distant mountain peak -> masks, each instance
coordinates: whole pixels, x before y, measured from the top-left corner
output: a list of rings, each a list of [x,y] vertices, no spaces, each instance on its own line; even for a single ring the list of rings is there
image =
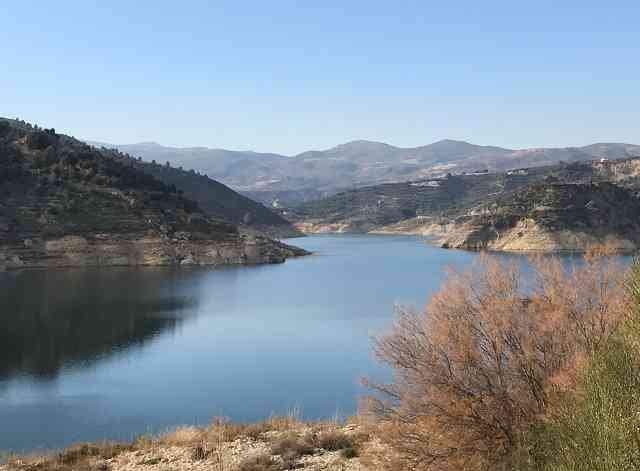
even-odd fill
[[[354,139],[356,140],[347,141],[346,143],[336,146],[336,147],[352,145],[388,145],[388,144],[378,141],[369,140],[365,139]]]
[[[441,139],[431,144],[431,145],[446,144],[453,144],[472,145],[476,145],[466,141],[450,139]]]
[[[361,139],[362,140],[353,140],[336,146],[329,150],[359,149],[376,148],[396,148],[389,144],[381,142]]]
[[[453,148],[476,149],[487,149],[502,150],[507,151],[512,149],[501,148],[503,147],[479,145],[466,141],[450,139],[443,139],[423,147],[453,149]]]

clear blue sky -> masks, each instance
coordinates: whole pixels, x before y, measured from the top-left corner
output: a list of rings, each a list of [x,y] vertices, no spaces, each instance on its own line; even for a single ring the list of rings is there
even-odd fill
[[[601,141],[640,142],[640,1],[630,1],[402,1],[160,1],[22,1],[0,2],[0,51],[3,59],[0,75],[0,115],[21,118],[84,138],[119,143],[151,141],[180,146],[203,145],[214,147],[293,153],[312,148],[323,149],[353,139],[378,140],[401,146],[415,146],[446,138],[512,147],[578,145]]]

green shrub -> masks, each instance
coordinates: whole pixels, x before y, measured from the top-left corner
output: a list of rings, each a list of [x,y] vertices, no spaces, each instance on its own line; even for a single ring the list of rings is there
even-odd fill
[[[533,428],[526,440],[523,465],[518,468],[542,471],[623,471],[640,469],[640,370],[637,358],[624,340],[611,341],[610,347],[589,365],[583,379],[583,394],[581,398],[569,397],[558,417],[548,423]]]
[[[590,360],[582,376],[578,392],[567,397],[558,414],[545,423],[533,427],[525,437],[524,443],[516,459],[515,469],[537,471],[623,471],[640,469],[640,328],[640,265],[635,262],[627,285],[632,303],[629,319],[601,351]]]

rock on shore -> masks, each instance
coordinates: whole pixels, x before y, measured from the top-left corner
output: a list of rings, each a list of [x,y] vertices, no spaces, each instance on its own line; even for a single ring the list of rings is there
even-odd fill
[[[484,249],[501,251],[582,252],[594,245],[606,245],[609,250],[625,253],[634,252],[640,247],[640,200],[629,191],[610,183],[592,184],[568,184],[534,185],[514,195],[494,203],[484,208],[476,208],[474,215],[459,218],[440,240],[442,247],[476,250]]]
[[[105,266],[180,266],[196,265],[207,266],[276,263],[283,263],[288,257],[305,256],[308,252],[259,235],[241,234],[228,240],[190,240],[188,235],[182,234],[176,239],[153,234],[141,236],[122,234],[82,235],[70,235],[53,239],[27,239],[20,244],[0,244],[0,269]]]

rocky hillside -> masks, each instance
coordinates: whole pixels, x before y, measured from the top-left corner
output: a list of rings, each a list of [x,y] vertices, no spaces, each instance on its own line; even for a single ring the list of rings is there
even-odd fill
[[[449,173],[457,174],[482,170],[500,172],[516,168],[552,165],[561,161],[569,163],[603,158],[617,159],[640,153],[640,146],[618,143],[603,143],[582,147],[514,149],[476,145],[462,141],[444,140],[418,147],[402,148],[383,143],[359,140],[339,145],[330,149],[307,151],[291,157],[271,153],[241,152],[203,148],[177,148],[148,143],[117,146],[120,150],[150,161],[155,160],[196,169],[269,206],[276,200],[283,206],[294,206],[302,202],[333,195],[341,191],[371,185],[442,177]]]
[[[254,229],[274,237],[284,238],[300,236],[302,234],[294,228],[291,223],[272,210],[253,200],[234,191],[229,187],[193,170],[185,170],[181,167],[176,168],[168,161],[161,163],[154,161],[148,162],[137,159],[127,154],[122,156],[128,158],[136,168],[150,175],[171,187],[175,186],[178,190],[182,191],[184,196],[196,202],[208,215],[239,225]],[[114,150],[110,152],[118,152]]]
[[[292,210],[287,210],[288,215],[304,232],[367,232],[382,229],[387,226],[403,221],[414,219],[452,219],[472,207],[491,198],[520,189],[533,182],[542,181],[548,174],[548,169],[540,168],[509,174],[505,173],[495,174],[485,173],[474,175],[452,175],[441,178],[371,186],[337,194],[331,197],[303,204]]]
[[[444,247],[471,249],[486,249],[512,251],[581,251],[594,244],[603,244],[612,249],[624,252],[631,252],[640,248],[640,201],[631,191],[610,183],[569,184],[565,183],[533,184],[512,195],[499,198],[494,202],[476,207],[470,215],[458,218],[447,231],[441,242]]]
[[[430,233],[432,224],[450,223],[456,218],[474,211],[476,206],[507,197],[528,186],[537,183],[583,183],[610,182],[634,191],[640,191],[640,157],[617,160],[595,160],[584,162],[564,163],[551,166],[516,169],[512,171],[497,173],[477,172],[460,175],[450,175],[446,177],[364,187],[300,205],[292,210],[286,210],[287,216],[306,232],[365,232]]]
[[[637,195],[640,191],[640,157],[615,160],[596,160],[522,169],[499,173],[477,173],[366,187],[303,204],[286,214],[305,232],[335,232],[417,234],[441,238],[445,246],[471,249],[490,248],[498,250],[579,250],[592,243],[610,242],[620,250],[628,251],[635,247],[638,230],[633,219],[639,201]],[[514,238],[509,230],[517,228]]]
[[[143,172],[129,159],[119,153],[96,149],[70,137],[58,134],[52,129],[44,130],[22,122],[0,119],[0,254],[0,268],[96,265],[152,265],[201,264],[205,265],[280,262],[289,256],[305,253],[260,235],[246,233],[233,224],[207,216],[194,201],[184,197],[175,185],[168,185]]]

